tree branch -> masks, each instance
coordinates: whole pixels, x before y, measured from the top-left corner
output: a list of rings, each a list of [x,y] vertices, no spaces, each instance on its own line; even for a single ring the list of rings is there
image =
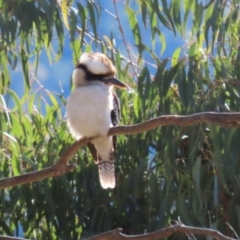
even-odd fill
[[[26,239],[14,237],[9,237],[11,236],[7,237],[9,236],[4,236],[0,235],[0,240],[28,240]]]
[[[207,123],[224,127],[236,127],[236,128],[240,127],[240,112],[234,113],[226,113],[206,112],[202,112],[204,113],[199,113],[191,115],[186,116],[172,115],[166,115],[154,118],[139,124],[127,126],[114,127],[110,129],[108,135],[121,135],[119,134],[127,135],[131,135],[144,132],[158,127],[174,125],[177,126],[191,126],[204,123]]]
[[[72,156],[82,147],[90,140],[86,139],[82,139],[79,141],[77,141],[66,150],[64,152],[56,163],[56,164],[50,167],[40,170],[24,174],[17,176],[6,178],[0,180],[0,189],[4,189],[9,187],[16,186],[28,183],[39,181],[50,177],[54,177],[62,175],[70,171],[74,170],[77,166],[73,164],[68,165],[67,163]]]
[[[120,240],[128,239],[139,240],[156,240],[166,238],[176,233],[190,234],[194,234],[202,236],[209,236],[214,238],[218,240],[236,240],[238,239],[231,238],[224,235],[219,232],[219,231],[211,229],[192,227],[177,224],[166,228],[146,234],[134,235],[127,235],[122,233],[122,229],[117,229],[88,238],[85,240],[113,240],[111,239]],[[0,240],[25,240],[21,238],[10,237],[0,236]]]
[[[218,240],[237,240],[232,238],[225,236],[218,231],[216,230],[209,229],[203,228],[191,227],[180,225],[177,224],[148,234],[134,235],[126,235],[122,233],[121,234],[122,229],[117,229],[101,234],[85,239],[88,240],[113,240],[111,239],[120,240],[126,239],[141,240],[156,240],[169,237],[170,236],[177,232],[185,234],[194,234],[204,236],[210,236]]]
[[[187,116],[171,115],[162,116],[154,118],[142,123],[134,125],[113,127],[108,131],[108,136],[117,135],[130,135],[140,133],[157,128],[157,127],[174,125],[177,126],[190,126],[199,124],[204,123],[208,123],[213,124],[224,127],[240,127],[240,113],[222,113],[208,112],[199,113]],[[61,156],[54,166],[49,167],[42,170],[32,172],[17,176],[6,178],[0,180],[0,189],[4,189],[10,187],[33,182],[39,181],[50,177],[54,177],[62,175],[77,168],[76,165],[72,164],[68,165],[67,163],[72,156],[82,147],[88,143],[89,139],[82,139],[77,141],[66,150]]]

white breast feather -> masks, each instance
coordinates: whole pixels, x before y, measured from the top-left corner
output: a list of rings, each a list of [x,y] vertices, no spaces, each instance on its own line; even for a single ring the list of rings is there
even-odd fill
[[[89,85],[81,87],[77,87],[71,94],[68,99],[66,107],[67,117],[67,123],[71,133],[77,140],[83,137],[106,136],[109,129],[112,126],[110,113],[113,108],[113,97],[110,89],[104,83],[101,85]]]

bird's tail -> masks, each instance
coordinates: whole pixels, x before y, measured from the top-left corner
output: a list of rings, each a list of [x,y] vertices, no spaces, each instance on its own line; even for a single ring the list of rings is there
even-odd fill
[[[115,178],[114,163],[115,159],[116,141],[116,136],[112,136],[114,137],[104,137],[98,138],[93,140],[92,143],[95,149],[96,154],[92,154],[95,156],[95,163],[98,164],[99,175],[101,186],[105,189],[110,188],[114,188],[116,183],[115,182]]]
[[[98,164],[99,174],[101,186],[105,189],[110,188],[114,188],[115,186],[115,181],[114,164],[114,159],[111,159],[107,160],[100,160]]]

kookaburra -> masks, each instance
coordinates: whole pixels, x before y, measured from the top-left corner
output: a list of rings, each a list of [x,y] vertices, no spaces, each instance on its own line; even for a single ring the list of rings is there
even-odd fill
[[[115,187],[115,180],[114,166],[117,136],[107,136],[109,129],[113,126],[117,126],[120,119],[120,104],[117,96],[112,87],[125,88],[129,87],[114,77],[116,74],[116,69],[108,57],[101,53],[85,53],[81,55],[78,63],[75,68],[72,75],[72,80],[75,88],[68,98],[66,107],[67,123],[70,132],[75,139],[88,138],[93,138],[88,145],[96,164],[98,164],[99,174],[101,186],[105,189]]]

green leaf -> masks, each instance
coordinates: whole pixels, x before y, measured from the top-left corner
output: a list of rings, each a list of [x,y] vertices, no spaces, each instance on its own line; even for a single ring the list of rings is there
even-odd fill
[[[17,94],[13,90],[9,89],[7,91],[12,98],[15,104],[14,110],[18,111],[20,117],[20,121],[21,121],[21,117],[23,114],[22,110],[22,106],[19,98]]]
[[[7,105],[3,96],[3,95],[0,94],[0,98],[3,106],[4,113],[6,114],[7,119],[7,123],[10,127],[11,126],[10,117],[9,116],[9,112],[7,106]]]
[[[170,30],[172,30],[171,25],[168,21],[169,20],[166,20],[164,16],[161,12],[159,6],[158,0],[151,0],[151,6],[152,10],[156,13],[160,22],[166,27]]]
[[[171,25],[171,31],[172,29],[176,37],[176,32],[174,23],[171,15],[172,15],[168,6],[167,0],[161,0],[163,5],[163,11],[167,17],[169,22]],[[176,6],[176,3],[175,4]]]
[[[190,0],[184,0],[184,5],[183,3],[184,10],[184,14],[183,27],[183,31],[185,34],[186,30],[186,27],[189,14],[192,8],[193,9],[194,9],[195,3],[194,1]]]
[[[201,174],[200,176],[201,170],[201,158],[198,158],[195,163],[192,169],[192,173],[195,184],[195,188],[197,195],[200,205],[200,206],[202,205],[201,202],[201,187],[200,182]]]
[[[127,13],[129,23],[132,30],[135,41],[135,44],[138,48],[138,50],[141,57],[143,50],[141,38],[141,34],[140,30],[136,16],[136,14],[134,10],[128,6],[126,5],[125,9]]]
[[[195,42],[192,44],[191,45],[188,52],[188,57],[194,57],[196,54],[197,48],[198,50],[198,46],[197,42]]]
[[[138,113],[139,109],[142,109],[140,108],[141,102],[140,100],[139,102],[139,98],[137,94],[135,94],[133,104],[134,113],[137,119],[138,117],[139,119],[139,114]]]
[[[203,13],[204,9],[202,4],[200,1],[199,5],[196,1],[195,9],[194,13],[195,17],[193,28],[193,33],[196,33],[197,35],[198,36],[200,32],[203,17]]]
[[[19,144],[16,138],[13,136],[5,132],[3,134],[7,137],[10,143],[9,145],[9,149],[11,156],[11,163],[14,176],[17,176],[21,174],[20,161],[19,163],[20,157],[19,159],[20,153],[20,149]]]
[[[185,106],[188,106],[189,102],[188,101],[188,95],[187,90],[188,92],[187,80],[186,76],[185,69],[179,69],[176,76],[175,80],[178,85],[179,92],[182,104]]]
[[[188,215],[188,211],[186,205],[187,204],[186,201],[186,195],[184,192],[183,194],[179,194],[177,200],[177,206],[178,210],[181,215],[182,220],[188,225],[191,225],[192,222]]]
[[[147,22],[147,13],[148,15],[147,8],[147,2],[145,1],[141,1],[141,6],[142,20],[144,24],[145,29],[146,28]]]
[[[177,29],[182,36],[183,36],[183,31],[181,19],[181,1],[179,0],[174,0],[172,3],[172,13],[174,22]]]
[[[56,9],[54,13],[55,17],[54,16],[55,22],[55,23],[58,39],[58,48],[57,55],[55,57],[55,61],[58,61],[61,57],[63,52],[64,38],[64,31],[63,26],[60,20],[60,15],[58,10]]]
[[[63,21],[67,29],[69,30],[68,19],[67,15],[68,17],[68,4],[67,6],[68,2],[64,0],[64,1],[61,2],[61,9],[63,17]]]
[[[81,22],[81,43],[80,45],[82,46],[84,41],[84,37],[86,28],[86,11],[84,7],[79,3],[77,3],[79,13],[78,11],[78,15],[80,16]]]
[[[180,47],[178,47],[174,52],[172,56],[172,67],[173,67],[177,64],[179,60],[179,56],[181,52],[182,48]]]
[[[98,36],[96,24],[96,20],[94,8],[92,3],[90,2],[87,3],[87,8],[89,12],[90,16],[90,21],[93,28],[93,32],[96,39],[98,38]]]
[[[166,40],[164,34],[161,32],[160,31],[159,38],[160,36],[161,46],[161,53],[162,55],[165,50],[167,46]]]
[[[165,71],[163,78],[164,79],[163,81],[162,96],[166,96],[167,93],[171,85],[171,84],[174,80],[179,70],[184,66],[185,62],[183,61],[179,61],[176,65],[169,70]]]
[[[33,161],[29,158],[23,155],[21,156],[21,160],[29,165],[33,171],[36,171],[37,169],[37,165],[33,162],[35,161]]]
[[[20,52],[20,56],[22,65],[22,67],[24,78],[28,88],[30,88],[29,74],[28,71],[28,57],[24,49],[22,48]]]
[[[10,83],[10,77],[9,72],[7,66],[7,57],[4,52],[5,51],[0,51],[0,61],[1,65],[0,63],[2,69],[0,69],[1,76],[2,86],[8,87]],[[2,92],[2,89],[1,90]]]

